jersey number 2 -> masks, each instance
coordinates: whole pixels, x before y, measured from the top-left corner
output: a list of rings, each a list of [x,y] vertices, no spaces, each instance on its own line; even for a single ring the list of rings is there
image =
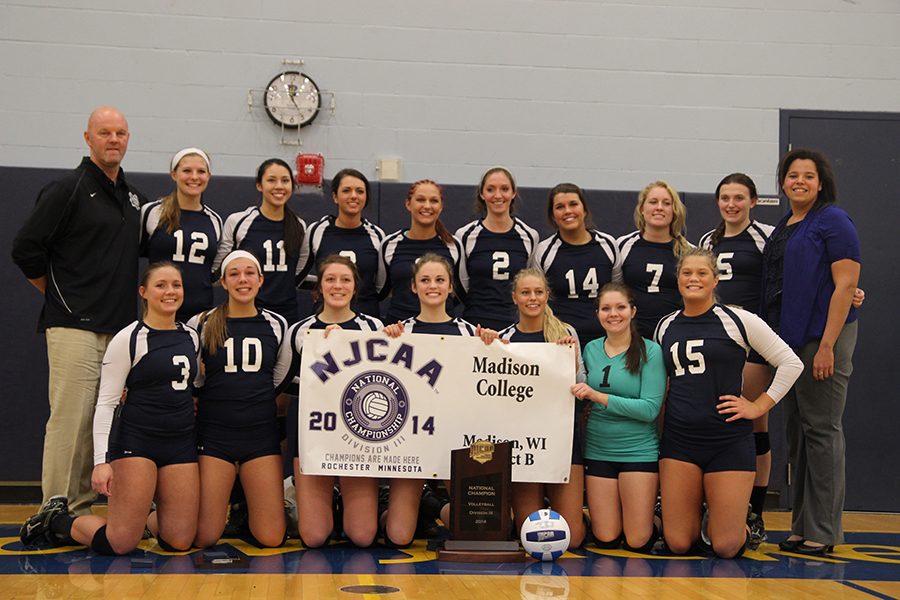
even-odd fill
[[[505,270],[509,268],[510,264],[510,260],[508,252],[502,251],[497,251],[492,254],[493,264],[492,274],[493,280],[504,281],[509,279],[509,273]]]

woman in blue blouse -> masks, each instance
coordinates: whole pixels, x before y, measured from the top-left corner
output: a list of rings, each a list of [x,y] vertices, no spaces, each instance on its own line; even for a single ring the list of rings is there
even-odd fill
[[[779,545],[782,549],[805,554],[822,555],[844,541],[841,520],[845,490],[845,453],[842,419],[857,334],[856,312],[852,305],[860,273],[860,247],[856,229],[846,212],[835,206],[836,189],[831,167],[821,153],[806,149],[795,149],[782,159],[778,174],[781,187],[790,203],[790,210],[776,227],[765,250],[764,288],[761,311],[768,322],[801,358],[805,369],[784,401],[789,456],[793,469],[792,527],[790,536]]]

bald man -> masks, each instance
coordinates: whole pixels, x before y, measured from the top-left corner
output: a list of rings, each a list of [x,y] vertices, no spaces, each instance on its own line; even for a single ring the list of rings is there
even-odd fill
[[[30,283],[44,295],[38,330],[46,334],[49,369],[49,393],[50,415],[46,428],[43,452],[42,489],[45,506],[60,510],[70,508],[76,515],[88,514],[96,495],[90,487],[93,464],[92,422],[103,356],[111,336],[137,318],[136,292],[138,273],[139,215],[143,197],[127,183],[120,165],[129,143],[128,123],[120,110],[104,105],[91,112],[84,137],[90,153],[76,169],[41,190],[32,213],[14,240],[12,257]]]

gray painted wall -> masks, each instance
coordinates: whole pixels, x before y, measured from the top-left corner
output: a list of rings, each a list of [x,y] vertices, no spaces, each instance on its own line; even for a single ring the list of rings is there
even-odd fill
[[[636,189],[661,176],[683,191],[689,207],[689,236],[692,241],[715,223],[715,210],[707,196],[724,173],[742,169],[755,178],[762,194],[775,194],[774,172],[779,153],[779,108],[900,112],[900,3],[895,0],[762,0],[750,8],[735,0],[636,0],[613,2],[562,0],[462,0],[291,2],[284,0],[146,0],[138,4],[107,0],[23,0],[0,3],[0,186],[5,217],[0,222],[3,255],[42,186],[76,164],[86,151],[81,135],[88,112],[99,103],[115,104],[127,113],[133,134],[125,166],[150,196],[170,189],[165,173],[171,153],[189,144],[205,147],[213,158],[212,205],[224,215],[259,200],[248,177],[265,156],[294,157],[298,148],[279,144],[279,132],[259,108],[247,112],[248,89],[260,90],[282,67],[281,58],[305,58],[304,70],[335,97],[336,111],[325,109],[312,127],[302,130],[303,151],[324,153],[327,176],[349,165],[376,179],[377,158],[400,157],[403,182],[428,177],[450,185],[454,199],[446,215],[451,226],[468,220],[469,194],[485,168],[498,162],[510,166],[524,188],[528,221],[542,229],[543,190],[566,179],[597,191],[589,195],[600,228],[615,234],[628,232]],[[46,403],[46,361],[42,337],[33,334],[40,300],[8,259],[0,269],[10,283],[0,305],[0,331],[12,351],[0,370],[0,455],[17,457],[0,465],[0,480],[36,480]],[[376,219],[392,230],[406,218],[400,203],[406,185],[379,186]],[[298,209],[309,220],[329,209],[327,198],[307,196]],[[779,208],[759,208],[757,218],[774,223]]]
[[[261,89],[282,67],[281,58],[304,58],[306,72],[335,96],[335,107],[302,132],[303,150],[325,154],[328,174],[350,165],[374,177],[377,158],[400,157],[403,182],[428,176],[444,183],[473,184],[487,166],[503,163],[512,169],[524,186],[547,187],[566,179],[594,189],[636,189],[661,176],[683,191],[710,192],[722,174],[741,169],[757,179],[762,193],[774,193],[779,108],[900,112],[900,4],[895,0],[763,0],[750,7],[738,0],[635,0],[614,2],[561,0],[459,0],[298,2],[286,0],[32,0],[0,3],[0,68],[4,93],[0,106],[0,165],[68,168],[81,153],[85,115],[98,103],[114,103],[129,115],[133,136],[126,166],[131,172],[163,172],[174,150],[196,144],[211,152],[215,174],[249,175],[262,158],[272,155],[293,158],[297,148],[279,145],[279,132],[259,108],[247,112],[248,89]]]

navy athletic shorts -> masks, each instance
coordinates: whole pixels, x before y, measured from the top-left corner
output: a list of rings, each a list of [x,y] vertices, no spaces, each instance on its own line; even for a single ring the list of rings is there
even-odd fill
[[[110,435],[107,457],[110,462],[123,458],[139,457],[148,459],[154,462],[158,469],[173,464],[197,463],[196,433],[192,431],[179,435],[169,435],[163,436],[149,433],[119,420],[115,423]]]
[[[584,459],[585,470],[585,474],[589,476],[613,479],[617,479],[620,474],[624,472],[635,472],[658,473],[658,461],[646,462],[620,462],[600,460]]]
[[[660,445],[660,459],[669,458],[698,465],[704,473],[728,471],[756,471],[756,456],[755,441],[751,432],[737,439],[732,439],[721,442],[705,441],[699,444],[694,437],[693,440],[682,438],[676,433],[664,431]]]
[[[274,417],[270,422],[246,428],[236,428],[223,426],[211,423],[198,422],[197,450],[199,455],[212,456],[233,463],[243,463],[267,455],[281,455],[279,428]]]

